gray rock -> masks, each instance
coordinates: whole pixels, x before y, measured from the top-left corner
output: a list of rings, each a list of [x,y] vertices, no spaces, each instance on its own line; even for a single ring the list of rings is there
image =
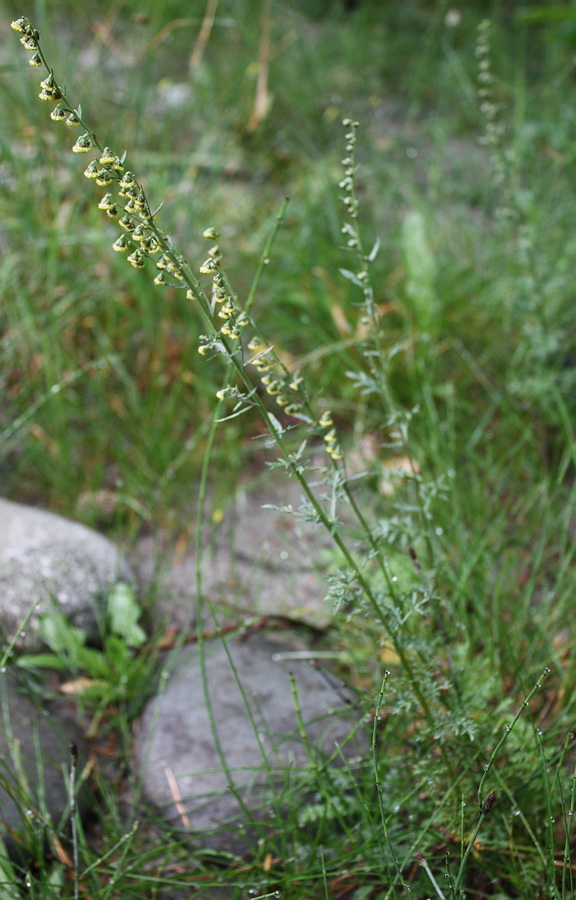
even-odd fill
[[[275,792],[290,780],[291,773],[309,766],[308,750],[300,736],[289,672],[293,673],[308,742],[322,754],[334,754],[339,765],[338,746],[349,760],[366,749],[361,731],[346,745],[346,740],[358,719],[349,694],[333,677],[298,658],[285,658],[287,647],[258,637],[239,643],[230,642],[227,652],[219,641],[206,645],[206,672],[210,702],[209,708],[204,694],[198,650],[188,655],[186,663],[180,662],[165,691],[147,705],[136,744],[136,760],[145,795],[169,821],[190,831],[205,847],[242,852],[254,837],[246,808],[258,821],[269,816],[260,808],[273,806]],[[228,770],[222,765],[211,725],[215,727]],[[244,836],[238,830],[239,823],[247,826]],[[233,783],[241,802],[229,786]]]
[[[296,514],[302,502],[302,492],[297,482],[282,480],[279,486],[268,485],[261,490],[237,493],[225,511],[222,522],[204,542],[201,564],[203,595],[212,602],[235,611],[268,614],[285,614],[324,628],[330,623],[332,612],[323,602],[327,590],[325,572],[334,552],[332,541],[323,528],[312,525]],[[154,586],[158,600],[151,612],[154,618],[180,629],[190,627],[195,621],[195,589],[196,577],[195,540],[192,534],[186,547],[181,539],[175,551],[161,536],[148,536],[139,541],[129,558],[141,584]],[[206,618],[205,625],[210,630],[214,625]],[[269,506],[287,507],[287,511]]]
[[[118,580],[133,582],[133,576],[114,545],[98,533],[80,524],[42,510],[0,499],[0,621],[5,637],[11,640],[18,631],[34,603],[38,604],[17,643],[20,649],[36,649],[41,645],[37,633],[39,614],[59,607],[74,624],[84,630],[91,640],[98,637],[97,614],[103,598]]]
[[[11,856],[24,856],[26,851],[43,844],[48,829],[59,831],[68,823],[70,793],[67,784],[71,763],[70,742],[75,742],[79,753],[77,770],[79,774],[87,758],[82,732],[73,720],[64,701],[55,701],[37,706],[26,692],[19,687],[18,680],[10,670],[0,672],[0,710],[3,726],[0,730],[0,839],[4,839]],[[76,799],[79,810],[85,807],[84,792]]]

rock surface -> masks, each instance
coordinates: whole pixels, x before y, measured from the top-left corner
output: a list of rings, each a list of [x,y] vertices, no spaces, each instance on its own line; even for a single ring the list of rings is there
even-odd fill
[[[333,676],[312,667],[308,661],[286,656],[287,646],[257,637],[239,643],[231,641],[226,650],[219,640],[205,645],[209,706],[205,697],[198,649],[176,660],[176,669],[164,692],[150,702],[144,714],[136,744],[136,759],[145,794],[168,820],[200,837],[203,846],[238,852],[247,851],[255,834],[266,833],[254,828],[242,807],[243,803],[258,822],[269,817],[266,811],[274,802],[274,789],[286,784],[291,772],[309,766],[307,747],[301,738],[289,672],[293,674],[308,743],[326,756],[336,754],[352,730],[359,714],[351,706],[352,697]],[[360,731],[343,749],[349,760],[366,749]],[[212,724],[216,730],[225,761],[220,759]],[[239,822],[248,825],[243,835],[234,825]],[[235,785],[241,804],[230,787],[230,781]]]
[[[202,595],[221,609],[260,614],[286,614],[325,628],[331,620],[332,611],[324,602],[327,587],[324,573],[334,551],[332,540],[322,528],[305,521],[297,512],[302,502],[302,492],[298,483],[282,478],[279,488],[269,484],[258,490],[238,492],[224,512],[223,519],[204,542],[201,564],[202,576]],[[175,547],[155,536],[146,537],[137,543],[129,558],[140,583],[146,586],[153,584],[156,600],[152,616],[180,630],[193,626],[196,618],[195,584],[196,580],[195,541],[192,532],[188,541],[181,538]],[[207,614],[205,624],[209,630],[213,625]]]
[[[98,637],[97,613],[103,598],[118,580],[133,582],[133,577],[127,564],[123,562],[115,545],[93,530],[55,514],[0,498],[0,619],[6,639],[11,640],[18,631],[33,605],[38,604],[18,641],[19,649],[37,649],[40,645],[37,630],[40,612],[52,610],[55,603],[74,624],[84,630],[91,640]]]
[[[75,724],[65,702],[56,701],[37,706],[20,686],[16,677],[10,669],[0,673],[0,710],[3,726],[0,730],[0,839],[4,839],[11,856],[19,856],[25,852],[27,846],[38,846],[38,839],[44,839],[47,818],[59,832],[61,825],[66,824],[69,811],[68,775],[71,765],[70,742],[76,743],[79,754],[77,770],[79,774],[87,758],[81,729]],[[77,801],[80,809],[84,806],[83,793]]]

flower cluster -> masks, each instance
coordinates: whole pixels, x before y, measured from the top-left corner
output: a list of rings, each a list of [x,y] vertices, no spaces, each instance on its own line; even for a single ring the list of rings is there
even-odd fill
[[[269,396],[273,397],[277,405],[283,409],[288,415],[299,415],[302,411],[302,405],[299,394],[302,377],[296,374],[292,375],[284,369],[273,352],[272,346],[267,344],[259,337],[253,337],[246,347],[253,354],[247,363],[258,370],[261,382]]]
[[[352,219],[357,219],[358,215],[358,202],[355,195],[354,188],[354,176],[355,170],[354,157],[356,138],[356,130],[359,126],[359,123],[350,119],[344,119],[342,124],[348,129],[345,135],[345,156],[342,161],[344,166],[344,177],[339,183],[339,187],[345,192],[342,201]],[[357,247],[355,231],[351,226],[345,227],[341,230],[350,236],[349,247]]]
[[[135,268],[144,268],[146,259],[151,258],[156,265],[157,273],[154,281],[156,285],[173,284],[181,287],[184,280],[185,260],[174,253],[170,240],[156,225],[143,189],[131,171],[125,171],[124,160],[108,147],[102,149],[93,134],[86,130],[77,139],[71,149],[73,153],[80,154],[96,151],[99,155],[89,163],[84,171],[85,178],[94,180],[98,187],[110,188],[98,202],[98,208],[106,213],[108,217],[115,220],[124,232],[112,244],[114,251],[127,253],[127,261]],[[52,121],[61,122],[72,128],[83,125],[80,109],[72,109],[66,99],[65,93],[56,82],[53,72],[48,69],[48,74],[40,84],[40,99],[56,103],[50,115]],[[21,40],[26,49],[34,53],[30,61],[32,65],[47,65],[40,48],[40,35],[24,17],[13,22],[11,27],[22,35]],[[189,299],[195,298],[194,291],[188,290]]]
[[[43,60],[39,48],[40,35],[37,30],[33,28],[29,20],[25,17],[21,17],[11,23],[11,28],[21,35],[20,41],[26,50],[33,54],[29,60],[29,64],[34,67],[38,67],[42,65]]]
[[[220,334],[232,341],[239,341],[241,334],[241,330],[247,326],[249,322],[247,315],[239,309],[221,267],[221,253],[218,244],[214,243],[209,250],[207,259],[201,265],[199,271],[201,275],[212,275],[212,308],[218,319],[222,320],[219,330]],[[219,236],[217,231],[211,226],[203,232],[203,237],[208,240],[216,242]]]
[[[476,48],[476,54],[479,66],[478,79],[479,83],[478,96],[480,103],[480,111],[484,117],[485,127],[485,133],[480,140],[490,149],[492,172],[495,185],[499,187],[504,184],[506,175],[501,146],[503,134],[503,124],[501,118],[501,106],[495,102],[493,94],[493,78],[490,59],[491,49],[490,35],[491,25],[490,21],[485,19],[478,25],[478,38]]]
[[[169,237],[157,224],[144,191],[133,173],[125,168],[125,154],[120,157],[109,147],[101,147],[96,137],[85,125],[80,108],[73,109],[48,66],[40,46],[40,35],[25,17],[12,22],[12,28],[20,34],[23,46],[33,54],[31,65],[44,65],[48,73],[40,85],[40,99],[54,102],[50,119],[83,131],[70,149],[77,154],[94,152],[95,156],[86,166],[83,175],[105,191],[98,202],[98,208],[119,225],[120,233],[112,245],[114,252],[126,254],[127,261],[135,268],[142,270],[150,259],[156,267],[154,284],[185,288],[187,299],[200,300],[214,329],[213,334],[201,336],[198,351],[202,356],[213,350],[237,361],[236,368],[244,365],[240,360],[243,355],[242,332],[250,321],[247,312],[240,308],[223,270],[217,232],[214,228],[207,228],[202,235],[211,242],[207,257],[200,267],[199,274],[211,276],[211,292],[205,292],[184,258],[177,254]],[[251,357],[247,363],[257,369],[265,391],[285,413],[311,421],[303,410],[307,405],[300,388],[302,378],[287,371],[271,347],[255,336],[247,345]],[[341,458],[334,431],[329,429],[326,421],[321,421],[320,428],[325,431],[324,439],[329,453],[335,460]],[[346,171],[347,180],[341,184],[350,199],[346,204],[351,216],[355,216],[356,202],[353,196],[352,164]],[[243,399],[244,395],[229,387],[220,398]],[[348,147],[353,150],[355,123],[349,122]]]
[[[325,446],[326,451],[333,461],[337,462],[343,458],[342,450],[339,444],[331,413],[328,409],[322,415],[318,423],[320,428],[323,432],[322,436]]]

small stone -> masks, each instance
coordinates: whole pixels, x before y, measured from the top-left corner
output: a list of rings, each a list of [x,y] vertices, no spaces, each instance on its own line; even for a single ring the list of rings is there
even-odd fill
[[[114,544],[93,530],[52,513],[9,501],[0,498],[0,623],[5,641],[10,641],[19,631],[33,604],[37,604],[17,643],[18,649],[35,650],[42,646],[37,631],[40,614],[59,608],[74,625],[84,630],[89,640],[98,640],[98,613],[107,594],[118,580],[133,584],[133,576]]]
[[[352,697],[333,677],[300,659],[284,659],[286,646],[254,636],[245,642],[230,642],[226,650],[219,641],[206,644],[206,669],[210,707],[204,694],[198,649],[185,657],[168,683],[166,690],[147,705],[136,744],[136,760],[146,796],[169,821],[190,831],[203,846],[240,853],[253,846],[254,834],[241,805],[229,786],[231,778],[244,804],[260,822],[266,816],[261,807],[270,805],[270,776],[274,785],[285,785],[294,771],[309,767],[308,751],[300,736],[289,672],[293,674],[308,743],[326,757],[336,753],[340,745],[348,760],[366,750],[363,732],[359,732],[349,743],[345,743],[358,718],[351,703]],[[229,772],[223,770],[212,729],[216,728]],[[243,823],[247,826],[244,836],[236,828]]]

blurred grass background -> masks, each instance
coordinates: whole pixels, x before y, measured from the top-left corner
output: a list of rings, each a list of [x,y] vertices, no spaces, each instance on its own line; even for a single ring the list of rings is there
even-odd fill
[[[247,290],[268,231],[285,193],[292,201],[256,302],[262,329],[293,364],[303,361],[314,392],[336,409],[345,426],[377,427],[342,377],[357,324],[356,291],[337,271],[348,263],[342,240],[337,182],[341,176],[342,116],[352,116],[361,123],[359,146],[362,221],[368,244],[379,236],[383,246],[375,264],[375,281],[391,344],[405,342],[395,361],[398,396],[409,406],[422,396],[422,376],[410,348],[420,337],[413,307],[403,221],[417,212],[433,259],[435,309],[425,387],[436,418],[450,405],[459,445],[470,439],[481,455],[524,435],[537,467],[562,419],[551,400],[550,377],[571,399],[572,273],[576,248],[572,226],[574,135],[574,15],[550,16],[541,4],[410,2],[280,2],[152,0],[149,4],[39,1],[21,5],[4,2],[1,42],[0,307],[1,474],[3,494],[90,518],[78,499],[103,487],[117,492],[131,523],[169,516],[191,497],[220,371],[196,353],[200,324],[195,311],[176,290],[157,290],[146,273],[132,271],[110,251],[116,228],[104,225],[91,186],[82,176],[83,162],[69,152],[70,133],[52,124],[9,25],[12,16],[27,14],[40,29],[46,52],[101,140],[129,159],[182,251],[201,262],[203,228],[213,224],[221,230],[226,265],[240,297]],[[478,23],[489,13],[493,20],[494,92],[502,110],[514,227],[500,228],[493,212],[503,197],[493,182],[477,96],[475,47]],[[242,419],[221,428],[222,493],[253,459],[256,424]],[[533,317],[531,339],[525,335],[527,314]],[[519,216],[527,251],[519,247]]]

